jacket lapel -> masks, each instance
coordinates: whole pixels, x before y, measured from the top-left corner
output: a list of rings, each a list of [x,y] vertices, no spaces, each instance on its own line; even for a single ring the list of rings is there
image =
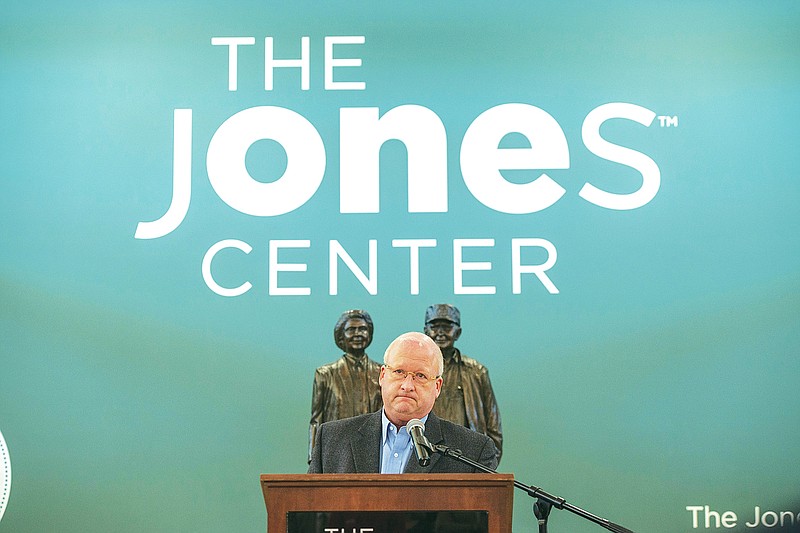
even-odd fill
[[[354,460],[355,470],[356,473],[380,473],[381,423],[381,412],[379,411],[369,416],[353,437],[351,441],[351,448]]]

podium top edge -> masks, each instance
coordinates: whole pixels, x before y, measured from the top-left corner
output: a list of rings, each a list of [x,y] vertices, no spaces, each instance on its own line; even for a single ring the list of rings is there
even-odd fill
[[[508,483],[514,479],[513,474],[507,473],[444,473],[440,474],[428,473],[398,474],[382,474],[378,473],[360,474],[342,474],[330,473],[328,474],[261,474],[260,478],[261,484],[282,483],[307,483],[311,482],[324,483],[376,483],[380,482],[395,483],[399,481],[438,483],[454,483],[468,481],[485,483],[491,481]]]

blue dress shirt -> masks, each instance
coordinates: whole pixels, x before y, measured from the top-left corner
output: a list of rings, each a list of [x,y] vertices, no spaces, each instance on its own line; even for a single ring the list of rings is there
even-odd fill
[[[413,443],[409,434],[406,425],[398,429],[386,416],[382,409],[382,426],[381,473],[392,474],[398,474],[403,472],[408,461],[412,453]],[[423,423],[428,419],[427,415],[421,419]]]

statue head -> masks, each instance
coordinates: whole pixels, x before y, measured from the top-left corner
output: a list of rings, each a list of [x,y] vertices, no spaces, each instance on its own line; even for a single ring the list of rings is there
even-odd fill
[[[450,304],[435,304],[428,307],[425,314],[425,334],[429,336],[439,347],[447,358],[454,349],[454,343],[461,335],[460,312],[456,307]]]
[[[346,311],[340,316],[335,325],[333,333],[335,344],[343,351],[349,353],[356,351],[362,352],[371,344],[373,336],[374,328],[373,321],[367,311],[356,309]]]

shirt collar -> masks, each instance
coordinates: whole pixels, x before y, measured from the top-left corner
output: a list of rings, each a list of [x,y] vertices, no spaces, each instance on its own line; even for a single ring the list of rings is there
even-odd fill
[[[385,411],[382,407],[381,411],[382,423],[382,430],[381,443],[385,444],[387,440],[388,431],[390,425],[396,433],[399,429],[386,417]],[[429,415],[426,415],[420,419],[425,424],[427,420]]]
[[[460,352],[458,348],[454,348],[453,354],[452,354],[451,358],[447,359],[445,359],[445,363],[449,363],[451,362],[455,363],[460,364],[462,360],[462,357]]]
[[[349,366],[354,367],[359,369],[364,367],[367,359],[366,352],[362,357],[358,358],[353,355],[349,353],[345,353],[344,356]]]

